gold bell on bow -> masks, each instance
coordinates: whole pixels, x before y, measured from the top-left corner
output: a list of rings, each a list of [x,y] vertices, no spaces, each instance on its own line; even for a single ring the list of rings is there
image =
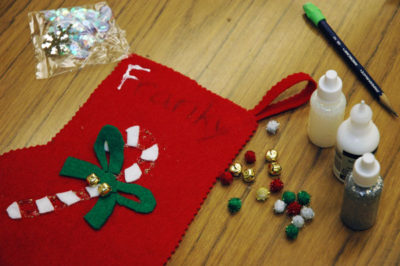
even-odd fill
[[[86,179],[88,184],[90,185],[88,186],[93,186],[97,185],[100,181],[99,177],[94,173],[93,173],[89,175],[88,175]]]
[[[251,168],[247,169],[243,172],[243,180],[248,183],[253,182],[255,179],[255,174],[253,169]]]
[[[109,194],[111,191],[112,190],[110,185],[106,183],[103,183],[98,186],[98,191],[101,196],[105,196]]]
[[[270,174],[270,175],[275,176],[280,175],[282,170],[282,168],[279,163],[275,162],[272,162],[268,164],[268,170]]]

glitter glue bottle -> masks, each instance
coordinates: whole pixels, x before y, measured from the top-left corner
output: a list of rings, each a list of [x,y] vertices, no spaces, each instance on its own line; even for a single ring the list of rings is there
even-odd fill
[[[372,153],[366,153],[355,161],[354,168],[347,176],[345,182],[345,186],[341,214],[341,220],[345,225],[354,230],[365,230],[373,226],[375,222],[379,205],[380,198],[383,187],[383,181],[380,175],[380,165]]]
[[[319,79],[318,88],[313,93],[310,100],[310,108],[308,126],[308,133],[310,141],[317,146],[324,148],[333,146],[336,141],[336,136],[339,125],[343,122],[346,103],[346,99],[342,91],[342,81],[335,70],[329,70]]]
[[[334,174],[339,180],[343,182],[348,173],[352,171],[353,165],[356,159],[366,153],[375,153],[378,147],[380,136],[379,132],[376,126],[372,121],[372,109],[363,101],[360,102],[362,103],[354,105],[350,113],[350,117],[341,124],[337,132],[336,149],[333,170]]]

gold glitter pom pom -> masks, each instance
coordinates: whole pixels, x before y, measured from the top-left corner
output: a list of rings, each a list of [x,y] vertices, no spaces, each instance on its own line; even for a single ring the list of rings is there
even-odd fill
[[[278,153],[276,150],[272,149],[270,151],[269,149],[266,153],[265,158],[268,162],[275,162],[277,161]]]
[[[229,168],[229,172],[231,172],[233,176],[237,177],[241,175],[242,171],[242,165],[239,163],[236,163],[232,164]]]
[[[268,164],[268,170],[270,174],[271,175],[276,176],[281,174],[282,168],[279,163],[275,162],[272,162]]]
[[[88,186],[94,186],[98,184],[100,180],[98,176],[96,174],[92,173],[93,174],[88,175],[86,179],[88,184],[90,185]]]
[[[270,193],[268,189],[264,187],[262,187],[258,189],[256,193],[256,197],[257,201],[264,201],[268,199],[270,195]]]
[[[244,181],[249,183],[254,181],[255,179],[255,174],[253,169],[251,168],[247,169],[243,172],[243,179]]]
[[[106,183],[103,183],[98,186],[98,190],[101,196],[105,196],[109,194],[111,191],[112,190],[110,185]]]

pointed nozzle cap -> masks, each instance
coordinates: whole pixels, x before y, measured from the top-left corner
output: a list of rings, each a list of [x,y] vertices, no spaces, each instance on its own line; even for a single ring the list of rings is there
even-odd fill
[[[351,122],[356,125],[366,125],[371,121],[372,117],[372,111],[370,107],[367,104],[366,105],[364,100],[362,100],[361,103],[354,105],[351,110],[350,115]]]
[[[376,184],[379,176],[380,174],[380,165],[378,161],[377,161],[372,153],[366,153],[355,161],[353,169],[353,179],[355,183],[359,186],[364,187],[370,187]]]
[[[328,101],[333,101],[339,98],[341,94],[342,88],[342,81],[339,76],[338,76],[336,71],[332,70],[328,70],[325,75],[324,75],[319,79],[318,88],[318,96],[322,99]]]

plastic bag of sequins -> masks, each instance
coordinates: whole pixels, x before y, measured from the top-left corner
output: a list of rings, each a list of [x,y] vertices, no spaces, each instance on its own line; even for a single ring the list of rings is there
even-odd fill
[[[82,6],[69,8],[64,8],[34,12],[28,13],[32,40],[35,50],[35,55],[37,59],[36,74],[36,79],[42,79],[51,77],[62,73],[79,69],[87,65],[112,63],[127,57],[129,53],[129,45],[125,37],[125,32],[117,26],[113,16],[111,8],[104,2],[100,2],[93,5]]]

